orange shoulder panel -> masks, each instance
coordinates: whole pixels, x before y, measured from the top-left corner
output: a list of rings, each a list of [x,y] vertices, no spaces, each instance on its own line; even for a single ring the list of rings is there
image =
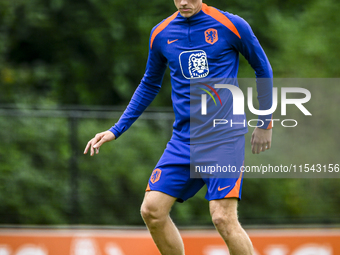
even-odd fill
[[[233,23],[224,15],[221,12],[214,8],[206,5],[207,4],[203,4],[202,7],[202,11],[206,14],[210,16],[225,26],[229,29],[236,35],[241,39],[241,37],[237,29]]]
[[[153,42],[155,38],[160,32],[166,28],[169,23],[177,17],[178,13],[178,11],[176,12],[172,15],[163,21],[154,31],[151,37],[150,44],[150,49],[152,49]]]

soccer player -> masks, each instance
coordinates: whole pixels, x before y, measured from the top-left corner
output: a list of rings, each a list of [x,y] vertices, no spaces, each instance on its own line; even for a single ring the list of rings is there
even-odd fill
[[[247,22],[237,16],[206,5],[200,0],[173,0],[178,11],[154,27],[151,32],[149,46],[149,54],[145,74],[126,109],[120,119],[111,129],[98,134],[88,142],[84,154],[90,150],[90,155],[98,154],[102,144],[116,139],[132,125],[156,96],[160,88],[165,70],[169,65],[171,77],[173,106],[175,115],[172,137],[150,177],[141,209],[142,216],[161,254],[166,255],[184,255],[183,242],[178,230],[168,215],[176,200],[182,202],[193,196],[202,186],[207,185],[206,199],[208,199],[212,220],[216,228],[226,243],[231,255],[253,254],[252,243],[238,221],[237,210],[238,201],[241,197],[242,179],[242,172],[238,171],[238,177],[218,178],[214,175],[204,174],[199,178],[190,178],[190,149],[195,151],[194,161],[199,164],[207,164],[201,161],[207,159],[210,163],[241,168],[244,160],[244,135],[248,128],[240,124],[245,123],[244,116],[233,115],[233,100],[229,90],[224,89],[216,91],[212,84],[200,83],[203,91],[218,94],[222,106],[219,112],[224,118],[238,124],[222,128],[220,124],[214,129],[203,130],[198,125],[193,129],[190,125],[191,114],[201,114],[190,110],[190,87],[192,83],[201,79],[232,79],[237,77],[240,52],[255,70],[257,81],[257,90],[260,110],[270,109],[272,102],[272,71],[269,61]],[[256,154],[271,148],[271,115],[258,117],[260,125],[253,130],[251,141],[252,152]],[[211,109],[212,100],[207,100],[208,109]],[[189,133],[195,134],[199,139],[193,140]],[[211,135],[200,135],[208,131]],[[203,139],[209,137],[209,142]]]

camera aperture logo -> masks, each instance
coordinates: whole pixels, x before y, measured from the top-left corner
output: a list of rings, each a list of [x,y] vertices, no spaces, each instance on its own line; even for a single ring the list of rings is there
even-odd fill
[[[207,95],[208,94],[212,99],[214,102],[215,106],[217,106],[216,100],[215,99],[213,95],[206,89],[200,87],[200,89],[207,93],[206,94],[202,94],[201,97],[202,102],[201,103],[201,113],[202,115],[206,115],[207,113]],[[223,104],[221,99],[219,95],[216,90],[212,87],[204,83],[200,83],[210,89],[216,96],[218,99],[222,107]]]
[[[203,85],[209,89],[199,87],[199,89],[206,93],[201,94],[201,115],[208,115],[208,111],[207,94],[211,97],[216,107],[218,105],[211,91],[215,94],[219,101],[221,106],[224,106],[221,98],[216,89],[228,89],[231,93],[232,97],[233,115],[244,115],[244,95],[241,89],[237,86],[229,84],[215,84],[214,87],[201,83]],[[310,101],[311,95],[310,91],[304,88],[292,87],[281,87],[281,116],[287,116],[287,105],[294,105],[306,116],[310,116],[312,115],[303,104],[304,104]],[[278,88],[273,87],[272,102],[270,109],[262,110],[255,109],[253,102],[253,87],[247,87],[247,105],[250,112],[256,115],[263,116],[271,116],[277,108],[278,102]],[[283,127],[296,127],[298,124],[297,120],[293,119],[275,119],[271,118],[264,121],[271,121],[271,126],[274,127],[274,121],[280,122]],[[263,120],[252,119],[247,122],[242,123],[245,128],[246,124],[251,127],[261,127],[265,124]],[[228,125],[233,126],[232,119],[213,119],[213,127],[220,125]],[[303,95],[305,97],[299,98],[287,98],[287,94],[292,93]],[[257,125],[252,125],[255,121]]]

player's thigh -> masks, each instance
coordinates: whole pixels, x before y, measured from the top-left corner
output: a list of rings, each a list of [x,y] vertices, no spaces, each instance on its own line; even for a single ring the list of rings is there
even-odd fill
[[[145,194],[141,208],[141,213],[143,217],[161,217],[169,214],[171,208],[176,200],[176,198],[162,192],[156,191],[146,191]]]
[[[190,165],[190,145],[180,141],[170,140],[163,154],[152,173],[149,179],[146,191],[156,191],[164,193],[177,198],[177,201],[181,202],[185,201],[195,195],[205,184],[200,178],[191,178]]]
[[[223,142],[207,144],[197,149],[201,154],[204,152],[201,158],[202,165],[211,166],[212,172],[200,173],[207,187],[206,199],[210,201],[213,200],[217,200],[227,198],[236,198],[241,199],[241,194],[243,179],[242,166],[244,162],[244,136],[240,136],[232,138],[228,141],[223,141]],[[209,170],[208,166],[206,169]]]

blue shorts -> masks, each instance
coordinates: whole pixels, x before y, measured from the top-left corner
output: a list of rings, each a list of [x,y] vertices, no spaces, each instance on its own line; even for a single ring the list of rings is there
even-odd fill
[[[244,135],[231,138],[227,141],[208,144],[204,144],[190,145],[173,139],[169,141],[163,154],[152,173],[148,183],[146,191],[159,191],[174,197],[181,202],[193,197],[206,183],[207,187],[207,192],[205,197],[208,201],[212,200],[235,197],[241,200],[241,192],[243,179],[243,175],[241,169],[244,162],[244,156],[245,140]]]

